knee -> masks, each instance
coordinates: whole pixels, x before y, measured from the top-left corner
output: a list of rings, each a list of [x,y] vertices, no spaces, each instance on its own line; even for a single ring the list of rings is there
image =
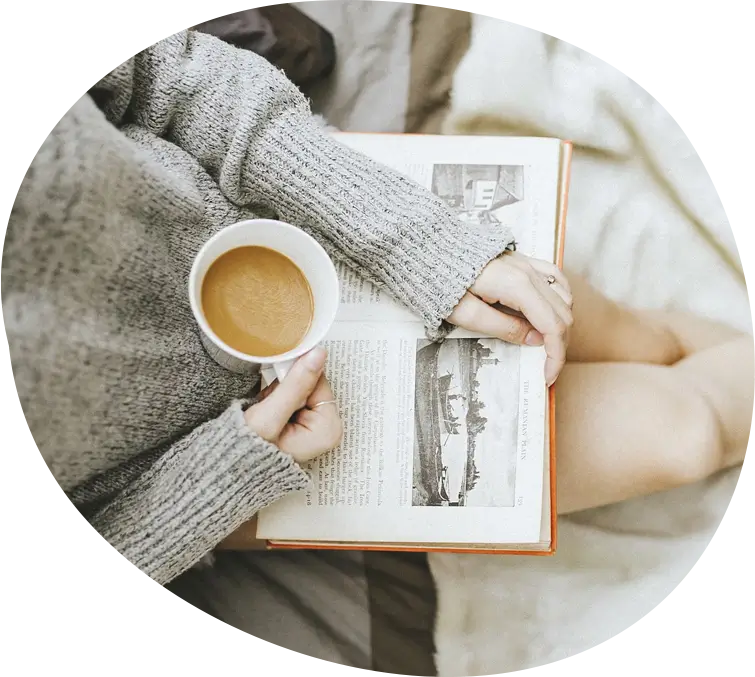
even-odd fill
[[[670,486],[676,486],[690,484],[704,479],[721,469],[722,465],[724,449],[721,426],[716,413],[713,408],[704,397],[693,389],[677,392],[669,414],[669,430],[671,434],[667,441],[670,446],[662,461],[661,475]]]

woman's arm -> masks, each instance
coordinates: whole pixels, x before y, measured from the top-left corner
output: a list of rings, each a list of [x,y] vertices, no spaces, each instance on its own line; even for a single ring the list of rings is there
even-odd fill
[[[117,551],[160,584],[165,584],[190,567],[263,508],[287,494],[305,487],[309,478],[291,456],[252,432],[246,421],[240,402],[236,402],[219,417],[206,423],[168,449],[143,473],[88,517],[91,524]]]
[[[267,549],[267,541],[261,540],[256,537],[257,531],[257,515],[248,522],[243,525],[228,537],[218,544],[216,550],[248,551],[249,550],[263,550]]]
[[[113,124],[135,123],[171,141],[195,157],[217,182],[227,199],[241,206],[263,205],[274,210],[280,218],[312,232],[334,257],[342,260],[376,283],[384,287],[422,318],[431,333],[435,333],[488,263],[513,243],[511,232],[503,226],[475,226],[462,223],[441,200],[422,187],[336,142],[314,122],[304,96],[276,69],[260,57],[200,33],[182,32],[152,46],[109,75],[91,91]]]
[[[300,467],[338,445],[341,438],[341,421],[336,407],[314,405],[334,400],[334,395],[323,373],[326,357],[325,350],[317,348],[296,361],[284,382],[264,391],[252,406],[242,412],[241,402],[236,402],[217,418],[196,429],[165,452],[143,464],[136,460],[135,466],[146,466],[126,481],[120,491],[109,497],[106,504],[85,511],[92,526],[124,556],[159,583],[165,584],[191,566],[222,541],[251,547],[256,523],[249,522],[260,510],[287,494],[308,485],[308,476]],[[72,500],[80,506],[90,492],[85,488],[70,493]]]

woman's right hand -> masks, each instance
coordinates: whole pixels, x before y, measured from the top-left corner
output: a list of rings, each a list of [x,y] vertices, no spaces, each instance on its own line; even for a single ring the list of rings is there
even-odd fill
[[[342,437],[342,424],[332,390],[324,375],[324,369],[327,353],[323,348],[316,348],[297,360],[282,382],[276,381],[263,391],[261,400],[244,412],[247,425],[262,438],[274,444],[283,452],[291,455],[298,464],[303,465],[339,445]]]

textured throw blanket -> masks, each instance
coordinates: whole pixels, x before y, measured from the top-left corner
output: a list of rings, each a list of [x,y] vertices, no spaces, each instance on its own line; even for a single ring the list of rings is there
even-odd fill
[[[446,133],[544,135],[572,139],[576,146],[567,234],[566,264],[611,296],[638,306],[688,310],[750,330],[748,301],[734,241],[721,204],[708,175],[688,139],[665,110],[637,84],[603,62],[574,47],[525,28],[484,17],[474,17],[470,49],[455,74],[451,110],[446,122]],[[536,666],[575,654],[612,637],[641,618],[668,595],[696,563],[724,514],[739,473],[733,470],[697,485],[561,519],[559,553],[553,558],[507,558],[442,555],[430,556],[439,599],[436,635],[438,669],[441,677],[494,674]]]

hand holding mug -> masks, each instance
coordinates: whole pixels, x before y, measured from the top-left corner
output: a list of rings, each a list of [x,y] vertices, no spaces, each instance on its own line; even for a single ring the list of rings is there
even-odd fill
[[[449,322],[457,326],[517,344],[535,346],[544,345],[546,353],[545,378],[549,386],[555,382],[565,363],[569,329],[573,324],[571,291],[567,278],[555,264],[514,253],[507,253],[489,263],[449,317]],[[520,317],[496,309],[497,303],[524,315]]]
[[[342,424],[331,388],[323,373],[327,351],[321,348],[316,348],[295,361],[282,383],[277,381],[263,391],[261,401],[249,408],[245,413],[246,424],[262,438],[274,444],[283,452],[289,454],[301,465],[334,448],[341,442]]]
[[[189,298],[204,347],[220,365],[238,373],[255,373],[263,365],[273,366],[278,380],[263,392],[261,400],[244,413],[248,426],[261,437],[292,456],[297,463],[304,464],[341,443],[342,426],[332,391],[324,375],[326,351],[318,346],[334,321],[339,303],[339,282],[334,265],[324,250],[313,238],[294,226],[275,220],[258,219],[240,222],[224,228],[208,240],[196,256],[189,279]]]
[[[291,455],[295,461],[301,465],[334,448],[340,443],[342,434],[342,423],[335,403],[333,393],[323,373],[327,353],[321,348],[317,348],[297,359],[282,382],[276,381],[262,392],[260,401],[245,411],[245,419],[250,429],[266,440],[274,444],[282,451]],[[227,537],[216,548],[220,550],[265,550],[267,541],[257,539],[257,517],[255,516]]]

